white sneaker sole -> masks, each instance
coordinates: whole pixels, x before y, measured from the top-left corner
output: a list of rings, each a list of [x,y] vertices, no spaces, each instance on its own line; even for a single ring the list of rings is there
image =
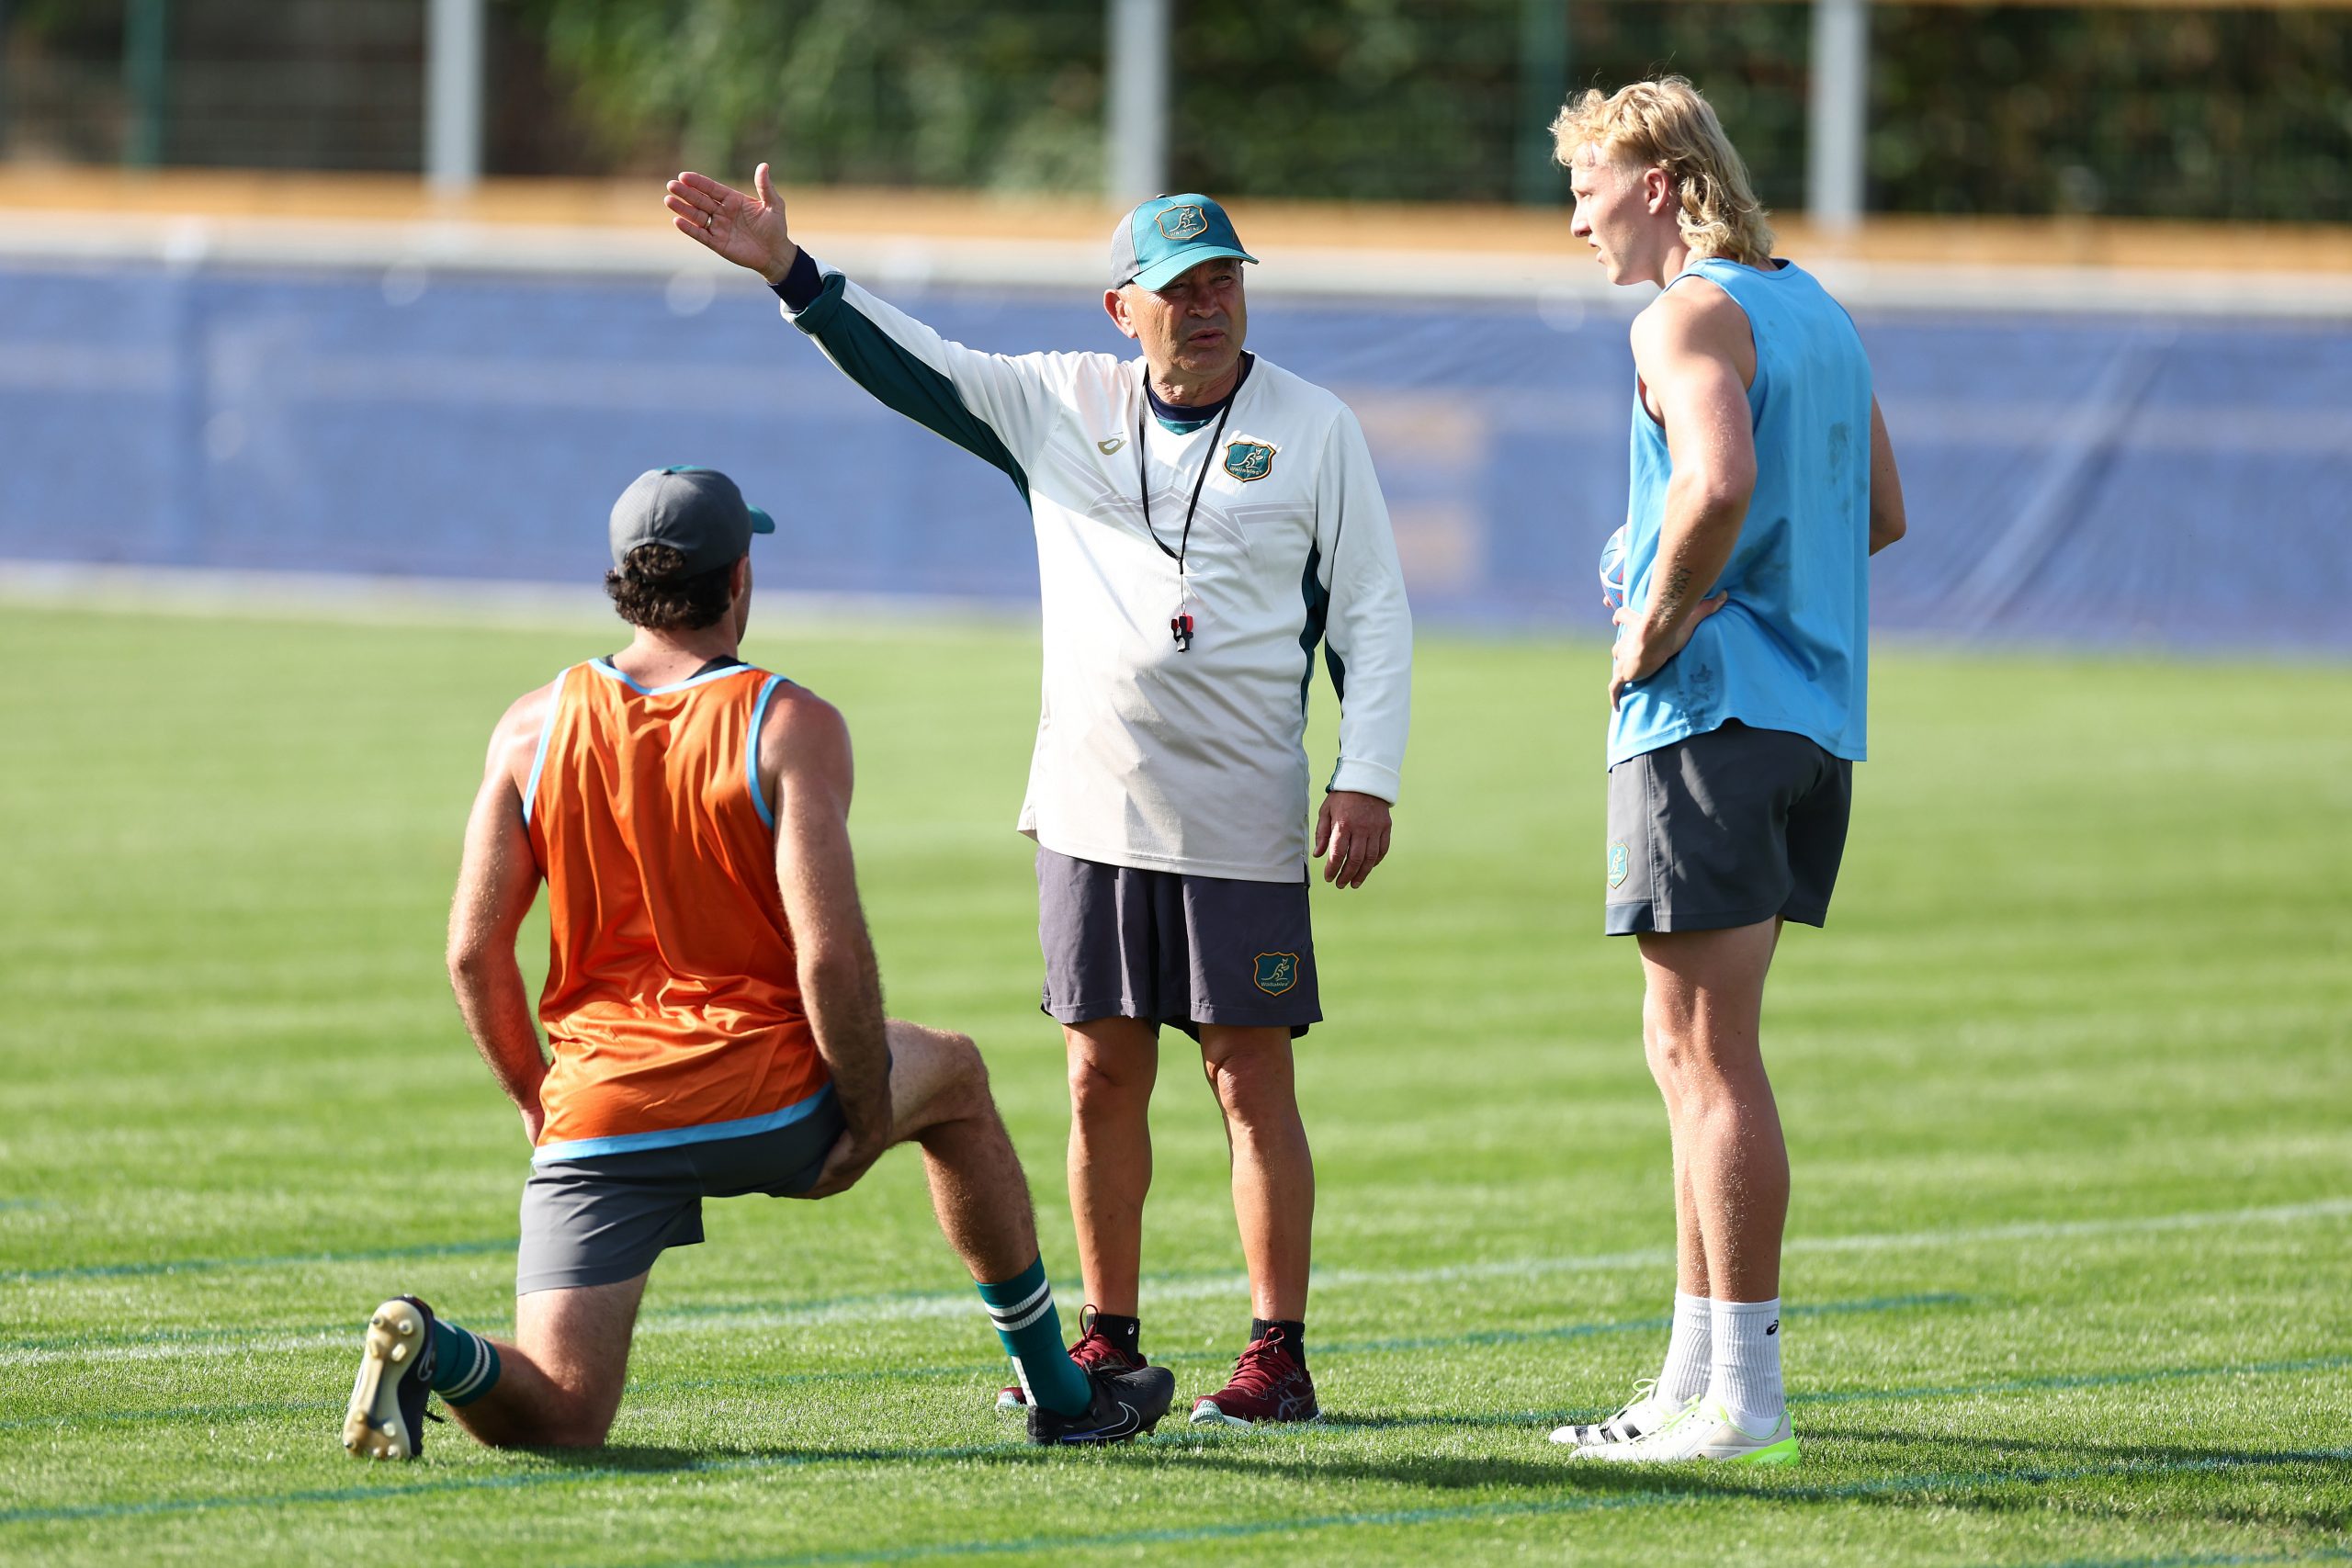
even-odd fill
[[[1261,1426],[1274,1427],[1296,1427],[1320,1425],[1325,1418],[1319,1409],[1315,1415],[1299,1420],[1258,1422],[1227,1414],[1211,1399],[1199,1402],[1187,1417],[1189,1425],[1196,1427],[1253,1428]]]
[[[1792,1434],[1775,1441],[1739,1446],[1710,1445],[1693,1452],[1674,1453],[1643,1450],[1638,1441],[1575,1447],[1570,1457],[1577,1460],[1625,1464],[1691,1464],[1718,1463],[1763,1466],[1794,1466],[1801,1462],[1801,1449],[1798,1439]]]
[[[422,1349],[424,1327],[421,1314],[410,1303],[396,1299],[384,1303],[371,1317],[344,1427],[343,1445],[356,1459],[404,1460],[414,1457],[416,1443],[400,1416],[397,1385]]]

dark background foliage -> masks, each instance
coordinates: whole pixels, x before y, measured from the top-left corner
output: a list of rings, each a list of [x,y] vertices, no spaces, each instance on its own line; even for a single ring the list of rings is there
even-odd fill
[[[650,174],[685,163],[735,171],[769,156],[787,181],[1091,194],[1102,180],[1104,4],[1088,0],[491,0],[488,155],[493,174]],[[1187,0],[1173,38],[1172,181],[1238,196],[1358,200],[1560,200],[1563,184],[1544,164],[1544,123],[1566,90],[1678,70],[1702,84],[1750,161],[1768,205],[1803,202],[1810,6],[1801,4],[1499,0]],[[2341,10],[1906,6],[1873,7],[1869,176],[1873,210],[1952,214],[2098,213],[2226,220],[2352,221],[2352,12]],[[164,0],[168,36],[161,161],[198,165],[409,169],[420,163],[424,0]],[[0,146],[16,157],[111,162],[127,148],[126,20],[145,0],[0,0]]]

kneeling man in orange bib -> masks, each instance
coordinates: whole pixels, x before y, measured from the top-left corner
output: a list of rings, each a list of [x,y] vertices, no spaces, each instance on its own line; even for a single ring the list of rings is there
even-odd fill
[[[852,750],[842,715],[810,692],[738,657],[750,607],[752,536],[774,528],[723,474],[684,467],[642,474],[612,509],[607,590],[635,637],[620,653],[578,664],[514,703],[495,729],[468,829],[449,933],[448,969],[467,1026],[535,1147],[522,1204],[514,1338],[494,1341],[438,1317],[414,1295],[388,1300],[370,1318],[343,1439],[356,1456],[403,1460],[418,1452],[428,1393],[437,1393],[460,1427],[491,1446],[601,1445],[620,1403],[636,1314],[652,1264],[665,1247],[702,1242],[701,1201],[754,1194],[819,1200],[846,1190],[894,1144],[922,1145],[937,1216],[1030,1389],[1029,1439],[1041,1444],[1102,1444],[1148,1430],[1169,1409],[1174,1381],[1163,1369],[1089,1374],[1068,1357],[1038,1248],[1026,1182],[969,1038],[884,1018],[876,966],[857,897],[847,827]],[[550,964],[539,1008],[548,1055],[535,1033],[514,942],[543,881],[550,904]]]

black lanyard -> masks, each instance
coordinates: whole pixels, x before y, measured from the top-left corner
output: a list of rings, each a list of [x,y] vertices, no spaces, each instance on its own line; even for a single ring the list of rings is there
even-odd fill
[[[1185,573],[1190,531],[1209,466],[1215,462],[1216,447],[1239,391],[1238,382],[1220,412],[1188,503],[1177,548],[1172,550],[1160,539],[1151,520],[1148,496],[1147,435],[1148,374],[1147,370],[1145,389],[1139,397],[1137,416],[1138,488],[1147,531],[1162,553],[1177,562],[1179,572],[1179,604],[1169,624],[1180,652],[1188,652],[1193,631],[1193,617],[1189,614]]]

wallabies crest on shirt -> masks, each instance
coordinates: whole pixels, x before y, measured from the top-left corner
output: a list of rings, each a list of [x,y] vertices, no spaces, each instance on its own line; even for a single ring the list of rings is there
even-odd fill
[[[1292,988],[1297,981],[1299,955],[1292,953],[1264,953],[1256,955],[1254,981],[1260,989],[1272,995],[1280,995]]]
[[[1228,444],[1223,465],[1226,471],[1236,479],[1247,482],[1261,479],[1269,475],[1276,454],[1274,446],[1263,442],[1238,440]]]

